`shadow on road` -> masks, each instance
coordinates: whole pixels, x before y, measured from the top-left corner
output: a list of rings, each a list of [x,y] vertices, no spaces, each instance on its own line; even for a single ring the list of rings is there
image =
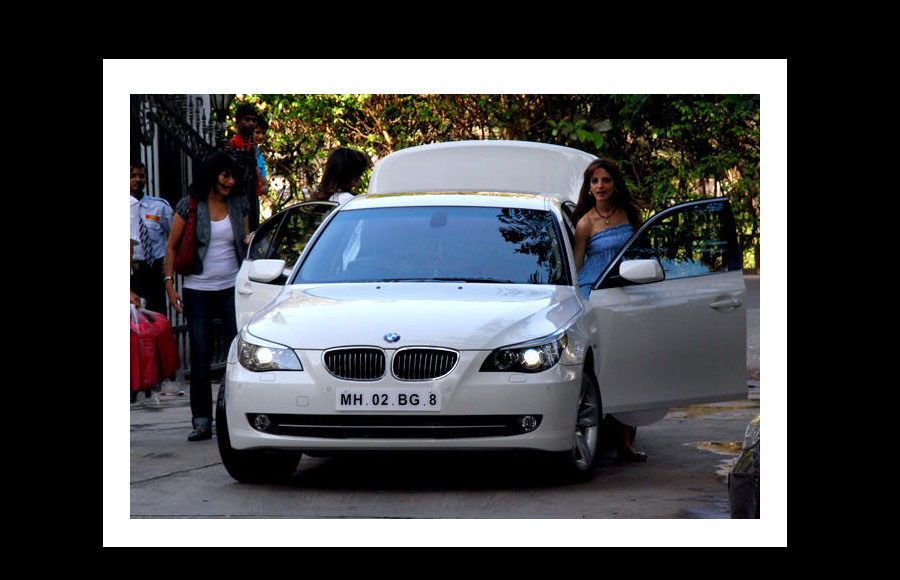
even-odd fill
[[[312,457],[304,455],[297,471],[286,485],[327,490],[402,490],[406,491],[427,490],[503,490],[572,485],[571,481],[561,475],[552,458],[543,454],[520,452],[414,452],[392,451],[388,452],[355,452],[326,457]]]

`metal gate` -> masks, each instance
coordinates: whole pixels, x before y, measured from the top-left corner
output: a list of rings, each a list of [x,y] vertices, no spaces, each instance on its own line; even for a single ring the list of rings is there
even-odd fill
[[[131,99],[131,152],[133,157],[142,159],[146,167],[147,179],[146,194],[166,199],[173,208],[180,199],[188,194],[188,187],[192,180],[195,164],[201,163],[217,150],[226,150],[245,169],[245,177],[240,194],[256,196],[256,160],[254,150],[233,150],[226,146],[224,121],[232,95],[150,95],[132,94]],[[167,299],[166,315],[172,323],[185,376],[190,377],[190,344],[187,324],[183,314],[177,312]],[[226,344],[221,319],[213,322],[213,351],[211,369],[215,371],[224,368],[230,344]],[[181,295],[183,276],[175,274],[175,289]],[[212,116],[214,107],[216,115]]]

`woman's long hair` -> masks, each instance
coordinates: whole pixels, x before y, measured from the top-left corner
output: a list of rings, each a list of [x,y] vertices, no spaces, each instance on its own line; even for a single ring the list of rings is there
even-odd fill
[[[625,182],[621,171],[613,161],[601,157],[591,162],[585,170],[577,204],[574,213],[574,220],[575,224],[596,205],[596,201],[590,194],[590,180],[595,170],[599,168],[605,169],[613,179],[614,185],[614,192],[610,200],[617,206],[623,209],[627,214],[629,223],[636,229],[643,223],[637,206],[632,199],[631,195]]]
[[[312,200],[323,200],[338,192],[348,192],[354,180],[360,177],[369,165],[368,157],[359,151],[348,148],[338,148],[331,153],[327,159],[324,171],[320,182],[312,196]]]
[[[223,151],[217,151],[201,163],[196,176],[188,190],[189,195],[199,201],[205,201],[208,197],[211,190],[218,181],[218,176],[224,171],[228,171],[235,180],[235,184],[231,191],[235,193],[240,192],[240,185],[242,181],[243,170],[237,162],[227,153]]]

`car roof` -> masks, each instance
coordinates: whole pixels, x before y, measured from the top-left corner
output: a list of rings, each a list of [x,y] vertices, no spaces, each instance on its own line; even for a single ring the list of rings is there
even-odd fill
[[[545,195],[563,201],[576,202],[585,169],[597,157],[588,153],[563,146],[523,141],[486,140],[482,141],[460,141],[425,145],[399,150],[388,155],[375,164],[367,193],[444,192],[507,192]]]

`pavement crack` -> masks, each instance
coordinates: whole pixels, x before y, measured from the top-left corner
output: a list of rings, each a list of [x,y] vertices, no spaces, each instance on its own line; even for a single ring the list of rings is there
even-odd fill
[[[157,476],[131,482],[130,485],[133,486],[168,478],[174,476],[193,472],[215,466],[222,465],[221,461],[209,464],[172,472]]]

